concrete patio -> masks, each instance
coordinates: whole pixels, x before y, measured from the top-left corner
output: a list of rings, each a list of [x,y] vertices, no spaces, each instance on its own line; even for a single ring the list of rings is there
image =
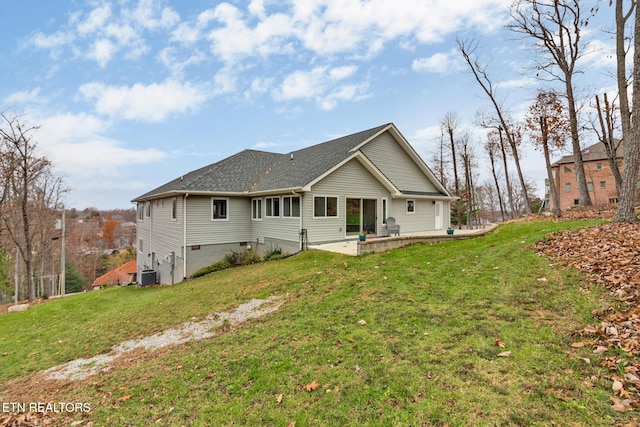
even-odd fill
[[[367,240],[362,242],[356,239],[342,241],[317,245],[310,245],[308,249],[315,249],[355,256],[367,253],[381,252],[392,249],[417,243],[431,241],[440,241],[466,239],[483,235],[490,232],[497,227],[497,224],[487,224],[484,228],[476,229],[455,229],[453,235],[447,234],[446,230],[439,230],[425,233],[407,234],[398,236],[380,237],[367,237]]]

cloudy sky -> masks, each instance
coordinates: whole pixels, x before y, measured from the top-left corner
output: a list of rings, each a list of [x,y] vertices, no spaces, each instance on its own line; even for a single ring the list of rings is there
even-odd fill
[[[462,61],[455,38],[479,40],[478,54],[497,84],[501,100],[516,118],[521,114],[544,83],[530,78],[531,49],[505,28],[510,0],[194,0],[25,0],[0,2],[3,32],[0,42],[0,110],[40,126],[35,139],[71,189],[66,201],[70,207],[129,208],[131,199],[178,176],[248,148],[283,153],[393,121],[427,163],[440,135],[439,123],[447,112],[454,112],[471,130],[476,112],[491,108]],[[611,71],[612,36],[605,32],[613,13],[604,5],[598,22],[582,35],[595,46],[584,61],[590,79],[584,82],[584,93],[614,86]],[[525,154],[524,171],[543,190],[544,160],[532,151]],[[482,131],[473,131],[477,154],[482,163]]]

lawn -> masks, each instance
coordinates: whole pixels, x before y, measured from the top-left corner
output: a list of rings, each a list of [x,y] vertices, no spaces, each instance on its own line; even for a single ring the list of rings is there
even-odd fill
[[[21,313],[0,315],[0,393],[2,402],[29,401],[81,402],[90,405],[90,412],[65,415],[105,426],[145,425],[352,426],[528,426],[541,425],[609,426],[631,422],[633,414],[613,411],[610,373],[599,365],[604,356],[594,355],[590,347],[572,348],[572,332],[598,322],[591,314],[607,305],[600,289],[586,282],[582,273],[564,270],[533,251],[529,246],[553,231],[596,225],[596,221],[533,221],[501,226],[489,235],[475,239],[419,245],[358,258],[310,250],[290,258],[223,271],[173,286],[138,289],[133,287],[108,289],[48,302]],[[125,340],[152,334],[183,322],[233,308],[246,301],[275,295],[285,302],[277,312],[250,321],[207,340],[123,359],[117,368],[82,381],[42,386],[31,393],[26,385],[36,372],[76,358],[96,355]],[[57,423],[70,422],[56,415]]]

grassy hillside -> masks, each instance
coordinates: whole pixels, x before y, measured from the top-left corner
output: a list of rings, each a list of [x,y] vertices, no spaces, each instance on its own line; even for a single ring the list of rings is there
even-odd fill
[[[631,415],[614,412],[609,402],[610,382],[590,348],[571,348],[572,332],[596,321],[590,313],[603,307],[600,290],[587,284],[580,273],[563,271],[527,247],[554,230],[588,226],[594,222],[531,222],[501,226],[487,237],[417,246],[357,258],[311,250],[287,259],[225,271],[175,286],[145,289],[116,288],[74,296],[36,306],[25,312],[0,316],[1,400],[90,402],[91,412],[73,416],[102,425],[221,425],[280,426],[393,425],[461,426],[474,425],[565,425],[608,426],[631,421]],[[50,385],[41,383],[30,393],[29,379],[12,380],[76,358],[102,353],[124,340],[147,335],[211,313],[232,309],[242,302],[275,294],[285,302],[277,312],[244,324],[211,339],[152,353],[140,353],[122,360],[117,369],[79,382]]]

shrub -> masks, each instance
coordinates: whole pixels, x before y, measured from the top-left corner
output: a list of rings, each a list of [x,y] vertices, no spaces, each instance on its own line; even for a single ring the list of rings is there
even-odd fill
[[[270,246],[265,252],[263,258],[266,261],[278,259],[282,258],[283,256],[281,248],[277,246],[273,247],[274,246]]]

